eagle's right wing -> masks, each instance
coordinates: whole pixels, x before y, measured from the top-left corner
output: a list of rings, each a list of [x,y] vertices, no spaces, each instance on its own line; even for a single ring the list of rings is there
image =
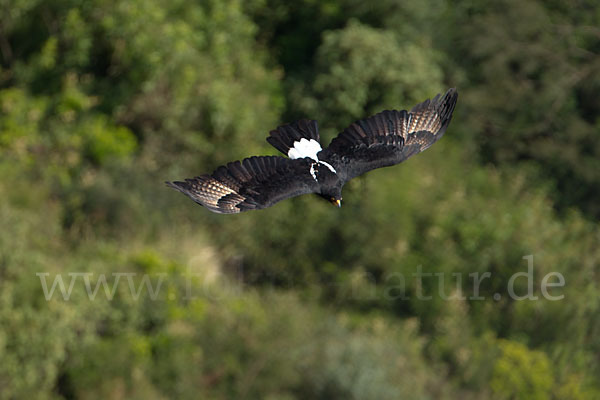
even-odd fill
[[[449,89],[444,96],[437,95],[432,100],[428,100],[415,106],[409,112],[405,111],[387,110],[363,120],[355,122],[338,135],[325,150],[319,153],[319,158],[332,164],[342,179],[346,182],[355,177],[374,169],[398,164],[408,158],[425,150],[442,137],[451,119],[458,95],[455,89]]]
[[[317,192],[320,188],[310,172],[311,161],[305,158],[293,160],[277,156],[248,157],[242,161],[232,162],[218,168],[210,175],[204,175],[189,179],[184,182],[166,182],[167,185],[185,194],[196,202],[217,213],[237,213],[248,210],[267,208],[279,201],[299,195]]]

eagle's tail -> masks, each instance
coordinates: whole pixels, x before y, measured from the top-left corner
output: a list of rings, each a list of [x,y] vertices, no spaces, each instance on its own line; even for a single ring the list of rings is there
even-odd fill
[[[293,123],[280,126],[276,130],[271,131],[267,141],[277,149],[291,158],[298,158],[304,156],[310,156],[303,153],[312,150],[321,150],[317,121],[303,119]],[[306,150],[306,144],[310,146]]]

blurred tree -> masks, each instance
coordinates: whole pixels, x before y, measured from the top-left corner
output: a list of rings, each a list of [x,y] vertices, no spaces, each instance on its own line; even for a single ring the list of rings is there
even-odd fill
[[[501,399],[546,399],[550,397],[553,379],[550,368],[550,362],[543,352],[529,351],[527,347],[515,342],[505,341],[500,344],[502,354],[496,362],[492,379],[490,384],[496,398]]]
[[[317,119],[322,125],[335,129],[337,133],[354,121],[382,110],[398,108],[398,104],[408,104],[433,95],[441,86],[441,70],[437,67],[434,52],[424,50],[411,43],[402,44],[392,32],[374,29],[351,20],[347,26],[341,30],[327,32],[323,37],[323,42],[317,51],[313,83],[308,90],[304,89],[304,82],[296,82],[297,87],[291,95],[291,102],[311,118]]]
[[[600,103],[592,94],[600,90],[600,33],[596,27],[600,25],[600,5],[588,1],[554,2],[532,0],[524,1],[503,0],[487,7],[468,2],[453,2],[448,12],[446,29],[442,29],[444,43],[454,64],[465,71],[468,77],[461,99],[468,138],[478,143],[483,161],[510,165],[519,162],[536,166],[542,176],[551,180],[555,186],[554,198],[559,208],[579,206],[589,218],[600,218],[600,207],[596,200],[600,194],[600,143],[597,138],[600,127]]]

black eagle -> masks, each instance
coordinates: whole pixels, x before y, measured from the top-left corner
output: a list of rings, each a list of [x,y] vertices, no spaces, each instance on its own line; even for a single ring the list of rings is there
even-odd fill
[[[453,87],[443,95],[438,95],[415,106],[409,111],[386,110],[366,119],[355,122],[334,138],[328,148],[322,149],[317,124],[314,120],[301,120],[294,123],[281,126],[271,132],[266,141],[290,158],[278,156],[254,156],[219,167],[211,174],[166,184],[190,197],[194,201],[217,213],[230,214],[250,210],[267,208],[282,200],[303,194],[314,193],[341,207],[342,188],[346,182],[373,169],[395,165],[425,150],[442,137],[450,122],[458,95]]]

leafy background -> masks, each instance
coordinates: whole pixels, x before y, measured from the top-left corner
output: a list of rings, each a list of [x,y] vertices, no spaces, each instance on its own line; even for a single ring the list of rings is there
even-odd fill
[[[0,398],[159,399],[163,398],[250,399],[596,399],[600,397],[600,227],[600,55],[600,5],[594,0],[501,0],[493,2],[432,0],[410,2],[342,0],[205,0],[194,2],[178,0],[0,0]],[[459,103],[447,135],[431,149],[399,167],[376,171],[347,185],[341,211],[309,195],[283,202],[268,210],[232,216],[213,215],[164,187],[162,181],[201,174],[225,162],[254,154],[276,154],[263,139],[278,124],[304,117],[318,119],[325,143],[350,122],[385,108],[406,108],[450,87],[459,88]],[[111,301],[100,291],[92,301],[79,280],[67,302],[58,293],[46,302],[38,272],[69,279],[68,273],[90,273],[93,286],[103,274],[114,284],[113,273],[136,273],[136,286],[144,275],[165,277],[157,297],[144,290],[136,299],[122,280]],[[527,270],[526,255],[534,255],[535,301],[510,299],[505,292],[512,274]],[[565,276],[564,299],[552,302],[540,296],[540,280],[553,270]],[[493,274],[479,289],[484,300],[460,300],[453,274],[463,275],[463,293],[473,294],[472,272]],[[397,276],[411,277],[420,265],[423,271],[444,273],[447,299],[438,294],[438,277],[405,281],[405,296],[399,296]],[[527,283],[521,278],[515,291],[524,293]],[[432,295],[431,301],[417,298],[420,292]]]

